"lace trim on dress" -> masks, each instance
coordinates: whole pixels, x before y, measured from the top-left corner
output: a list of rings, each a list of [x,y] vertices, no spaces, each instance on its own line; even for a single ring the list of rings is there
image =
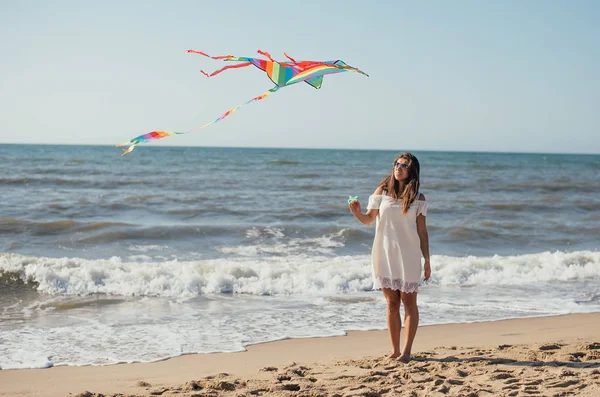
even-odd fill
[[[418,292],[419,282],[407,282],[399,278],[395,279],[388,277],[375,277],[374,282],[373,289],[389,288],[390,289],[397,290],[408,293]]]

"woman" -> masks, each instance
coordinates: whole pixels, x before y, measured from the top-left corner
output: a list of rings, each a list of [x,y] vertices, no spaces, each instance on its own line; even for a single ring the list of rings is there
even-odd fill
[[[410,153],[402,153],[394,161],[392,171],[379,185],[369,200],[367,212],[363,215],[359,201],[353,201],[349,206],[351,213],[363,224],[370,225],[377,220],[375,237],[372,250],[372,262],[374,282],[374,289],[382,289],[387,302],[387,323],[393,350],[389,356],[405,363],[410,361],[411,350],[418,326],[419,318],[417,303],[418,286],[421,278],[421,252],[425,260],[424,267],[424,281],[429,280],[431,273],[428,236],[426,225],[427,203],[423,194],[419,192],[419,180],[420,166],[416,157]],[[404,306],[405,314],[405,337],[403,349],[400,351],[400,334],[401,330],[400,307],[401,301]]]

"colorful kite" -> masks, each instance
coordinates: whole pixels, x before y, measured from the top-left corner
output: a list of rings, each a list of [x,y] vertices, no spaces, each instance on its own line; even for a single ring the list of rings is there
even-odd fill
[[[332,61],[302,61],[298,62],[284,53],[289,62],[279,62],[273,59],[269,53],[259,50],[258,53],[269,59],[227,56],[212,56],[199,51],[190,50],[186,52],[198,54],[217,60],[242,62],[237,64],[226,66],[209,74],[201,70],[201,72],[208,77],[214,76],[228,69],[247,67],[253,65],[265,72],[276,86],[262,94],[229,110],[213,121],[205,124],[193,130],[181,132],[154,131],[134,138],[117,146],[130,146],[123,150],[123,155],[129,153],[139,144],[154,140],[160,139],[170,136],[184,134],[207,127],[222,120],[241,107],[252,102],[262,100],[283,87],[303,81],[317,89],[321,88],[323,77],[328,74],[334,74],[348,71],[357,72],[368,77],[368,75],[360,70],[350,66],[340,60]]]

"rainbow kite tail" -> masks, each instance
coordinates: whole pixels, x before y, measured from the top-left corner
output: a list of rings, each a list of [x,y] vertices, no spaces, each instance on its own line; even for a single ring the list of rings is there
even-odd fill
[[[245,67],[252,65],[252,63],[250,62],[244,62],[244,63],[233,65],[229,65],[215,71],[209,74],[204,71],[202,69],[199,71],[207,77],[212,77],[228,69],[240,68]]]
[[[298,64],[298,62],[287,54],[288,53],[284,52],[284,56],[294,64]]]
[[[123,150],[122,156],[134,150],[135,147],[139,144],[145,143],[149,141],[154,140],[161,139],[170,136],[178,135],[182,134],[186,134],[186,132],[177,132],[155,131],[150,132],[134,138],[129,141],[116,145],[118,147],[129,145],[129,147]]]
[[[361,70],[357,68],[351,66],[340,60],[337,60],[333,65],[343,70],[347,70],[351,71],[356,72],[363,75],[367,77],[369,77],[369,75]]]
[[[269,53],[265,51],[263,51],[259,49],[258,51],[257,49],[257,53],[266,57],[271,61],[273,62],[277,62],[277,61],[273,59]]]
[[[193,50],[189,50],[185,51],[188,53],[192,53],[202,55],[209,58],[217,60],[230,61],[242,61],[247,62],[251,60],[250,58],[246,57],[236,57],[231,55],[217,56],[211,56],[201,51]]]
[[[127,148],[123,148],[123,153],[120,155],[123,156],[128,153],[129,153],[134,150],[135,146],[142,142],[137,141],[137,138],[135,138],[131,140],[126,142],[121,143],[115,146],[116,147],[120,147],[128,145],[130,146]]]
[[[123,153],[120,155],[123,156],[128,153],[134,150],[134,149],[136,145],[137,144],[133,144],[127,148],[123,148]],[[129,143],[124,143],[116,146],[116,147],[123,146]]]
[[[209,58],[217,60],[245,62],[241,64],[233,65],[226,66],[209,74],[203,70],[200,70],[201,73],[208,77],[212,77],[228,69],[239,68],[246,67],[252,65],[252,63],[249,58],[243,57],[235,57],[231,55],[217,56],[211,56],[201,51],[193,50],[187,50],[186,53],[192,53],[202,55]]]
[[[129,147],[123,150],[122,156],[134,150],[137,145],[150,141],[164,138],[170,136],[184,134],[207,127],[220,121],[227,117],[241,107],[255,101],[260,101],[280,89],[280,86],[275,86],[266,92],[243,103],[229,110],[216,119],[197,128],[186,132],[177,132],[155,131],[135,137],[129,141],[116,145],[116,147],[126,146],[129,145]]]
[[[193,50],[189,50],[185,51],[188,53],[192,53],[202,55],[209,58],[217,60],[230,60],[234,58],[236,58],[231,55],[219,56],[211,56],[201,51]]]
[[[227,117],[237,110],[241,107],[248,104],[252,102],[259,101],[264,99],[280,89],[282,87],[276,86],[264,93],[245,102],[229,110],[215,120],[203,125],[196,129],[201,129],[207,127],[220,121]]]

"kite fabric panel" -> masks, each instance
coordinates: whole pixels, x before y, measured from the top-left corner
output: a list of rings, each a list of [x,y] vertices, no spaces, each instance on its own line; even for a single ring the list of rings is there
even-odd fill
[[[360,70],[351,66],[340,60],[330,61],[296,61],[284,52],[284,56],[289,60],[285,62],[279,62],[273,59],[269,53],[258,49],[258,53],[268,59],[244,57],[235,57],[230,55],[220,56],[211,56],[203,52],[190,49],[186,52],[202,55],[211,59],[239,63],[225,66],[209,74],[203,70],[199,71],[207,77],[212,77],[226,70],[247,67],[252,65],[266,73],[275,86],[264,93],[230,109],[216,119],[192,130],[180,132],[153,131],[139,136],[116,146],[129,146],[123,150],[122,156],[132,151],[137,145],[151,141],[171,136],[184,134],[207,127],[224,119],[241,107],[253,102],[262,100],[284,87],[301,82],[305,82],[317,89],[321,88],[324,76],[348,71],[360,73],[368,77],[368,75]]]

